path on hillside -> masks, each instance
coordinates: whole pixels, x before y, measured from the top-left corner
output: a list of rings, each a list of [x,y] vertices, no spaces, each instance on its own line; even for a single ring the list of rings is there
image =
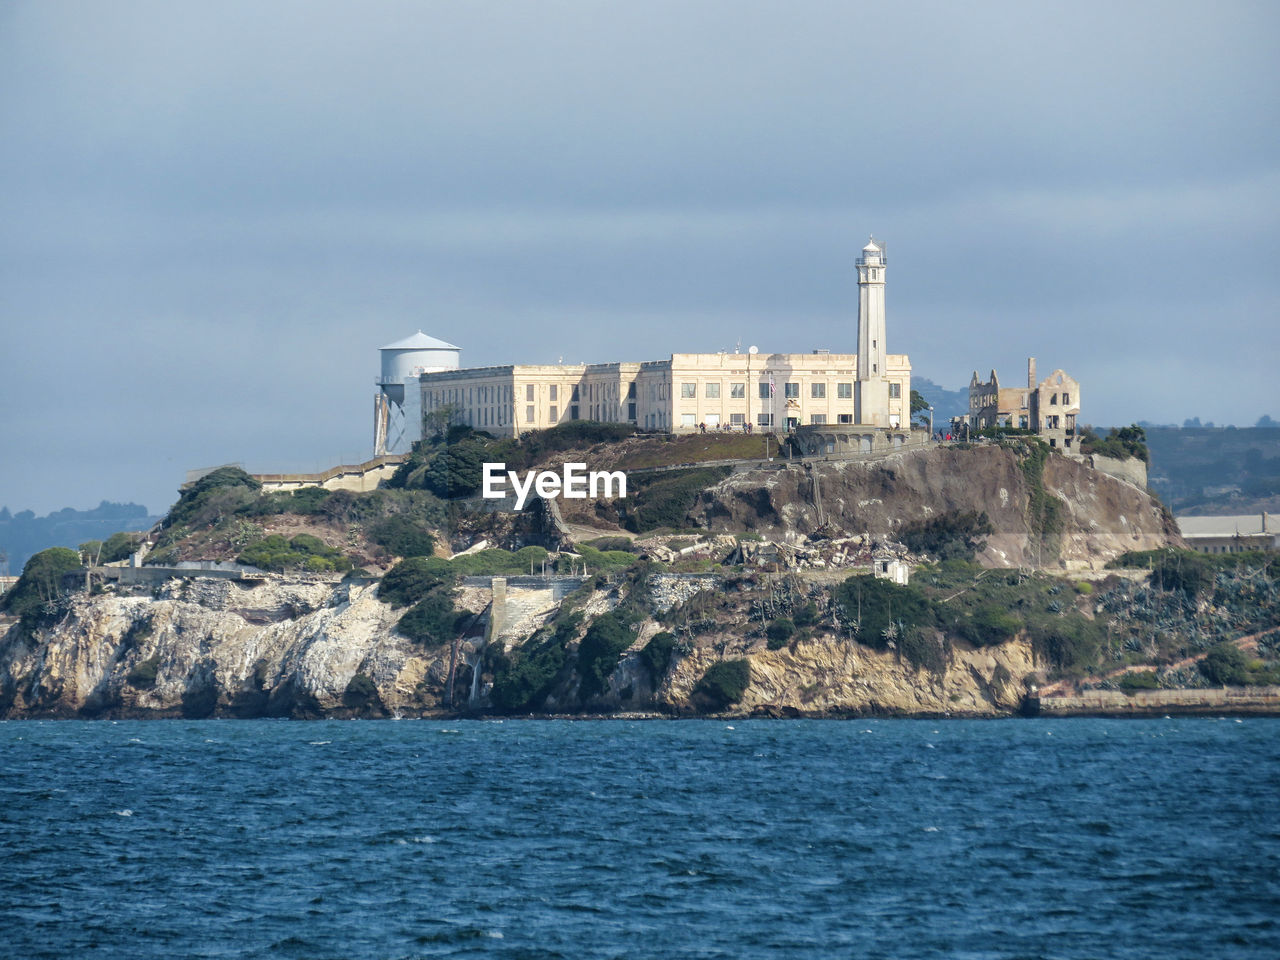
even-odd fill
[[[1042,697],[1067,694],[1067,688],[1088,682],[1096,682],[1117,677],[1129,672],[1146,669],[1170,671],[1183,669],[1199,663],[1209,653],[1206,651],[1163,666],[1132,664],[1110,670],[1105,673],[1082,678],[1078,681],[1062,680],[1042,687],[1040,691]],[[1256,655],[1259,641],[1270,634],[1280,632],[1280,625],[1274,625],[1258,632],[1228,641],[1245,653]]]

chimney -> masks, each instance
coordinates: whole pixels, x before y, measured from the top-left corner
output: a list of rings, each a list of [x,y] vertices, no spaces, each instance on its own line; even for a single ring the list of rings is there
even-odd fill
[[[1036,367],[1036,359],[1033,357],[1028,357],[1028,389],[1033,390],[1037,388]]]

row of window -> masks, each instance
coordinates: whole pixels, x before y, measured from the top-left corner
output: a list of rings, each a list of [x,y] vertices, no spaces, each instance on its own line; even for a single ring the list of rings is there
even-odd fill
[[[708,428],[719,428],[721,421],[720,416],[716,414],[708,414],[698,421],[696,414],[685,413],[681,415],[681,423],[683,427],[690,428],[698,427],[704,422]],[[760,426],[768,427],[774,425],[774,415],[770,413],[761,413],[757,415],[756,423]],[[739,413],[734,413],[729,416],[729,424],[736,426],[740,426],[745,423],[745,414]],[[829,422],[825,414],[812,414],[810,420],[811,425],[825,425]],[[853,424],[853,414],[839,414],[836,421],[841,424]],[[788,427],[797,425],[799,417],[787,417]]]
[[[782,395],[788,399],[796,399],[800,397],[801,384],[794,382],[783,382],[782,387]],[[852,399],[854,385],[850,382],[836,383],[836,399]],[[812,399],[825,399],[827,395],[827,384],[823,382],[810,383],[810,395]],[[721,395],[721,383],[704,383],[704,399],[719,399]],[[681,399],[697,399],[697,383],[683,382],[681,386]],[[759,398],[768,399],[773,396],[777,386],[762,381],[759,385]],[[730,383],[730,399],[745,398],[745,383]],[[901,398],[901,383],[891,382],[889,386],[889,397]]]

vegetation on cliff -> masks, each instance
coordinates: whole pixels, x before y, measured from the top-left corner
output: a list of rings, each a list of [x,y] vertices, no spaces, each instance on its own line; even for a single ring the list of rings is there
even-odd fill
[[[57,601],[65,595],[67,575],[81,570],[81,557],[76,551],[62,547],[54,547],[36,553],[28,559],[19,578],[12,588],[0,596],[0,610],[19,618],[29,626],[51,616]]]
[[[1081,451],[1086,454],[1095,454],[1116,459],[1137,458],[1148,464],[1150,455],[1146,442],[1146,434],[1144,428],[1135,424],[1127,427],[1111,428],[1106,438],[1099,437],[1091,428],[1083,428],[1080,434]]]

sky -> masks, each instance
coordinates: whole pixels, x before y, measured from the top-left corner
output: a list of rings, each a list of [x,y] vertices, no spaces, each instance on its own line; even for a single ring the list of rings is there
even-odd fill
[[[1127,3],[583,2],[76,2],[12,0],[0,6],[0,506],[45,511],[118,499],[164,511],[187,470],[238,461],[254,472],[313,470],[369,457],[378,347],[419,330],[462,346],[463,365],[634,360],[758,345],[763,352],[854,351],[858,291],[852,262],[871,233],[887,242],[888,347],[910,355],[915,375],[958,389],[975,369],[1019,383],[1033,354],[1043,375],[1060,366],[1081,382],[1082,421],[1103,425],[1195,418],[1250,426],[1264,413],[1280,417],[1280,270],[1280,4]]]

